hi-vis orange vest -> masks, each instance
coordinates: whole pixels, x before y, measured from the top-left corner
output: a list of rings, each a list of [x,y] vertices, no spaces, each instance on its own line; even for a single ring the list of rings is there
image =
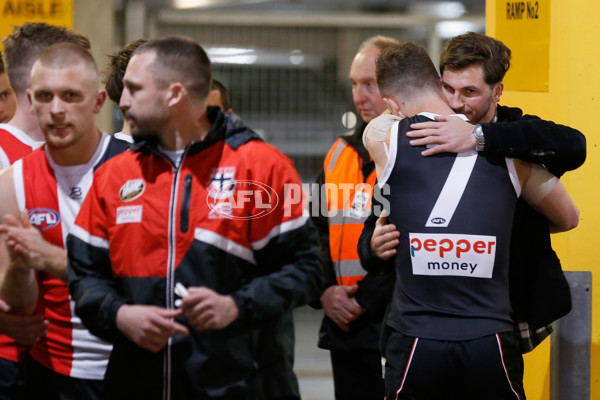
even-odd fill
[[[375,169],[365,180],[361,171],[362,159],[356,150],[346,143],[343,139],[339,138],[334,144],[327,155],[324,162],[325,183],[322,188],[321,196],[326,193],[328,212],[330,253],[333,263],[338,283],[344,285],[352,286],[362,279],[366,273],[360,264],[357,249],[358,240],[363,228],[364,221],[370,213],[372,196],[376,178]]]

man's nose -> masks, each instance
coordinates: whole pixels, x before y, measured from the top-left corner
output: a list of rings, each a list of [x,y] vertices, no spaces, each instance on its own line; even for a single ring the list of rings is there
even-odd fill
[[[61,99],[57,96],[56,96],[52,99],[51,103],[50,112],[53,114],[59,114],[64,113],[65,109],[64,110],[64,105]]]
[[[460,95],[461,94],[456,93],[455,94],[448,96],[447,97],[451,108],[456,111],[462,109],[464,105],[464,101]]]
[[[121,95],[121,97],[119,101],[119,105],[120,109],[125,110],[129,109],[129,108],[131,104],[129,92],[127,89],[124,89]]]
[[[364,102],[366,101],[366,97],[365,90],[359,86],[358,86],[354,89],[353,94],[353,100],[355,104],[359,104]]]

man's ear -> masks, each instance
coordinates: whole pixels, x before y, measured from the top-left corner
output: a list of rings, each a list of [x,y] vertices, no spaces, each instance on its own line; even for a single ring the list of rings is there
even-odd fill
[[[27,99],[29,100],[29,104],[30,108],[32,114],[34,114],[34,108],[32,102],[32,95],[31,90],[32,89],[28,88],[26,90]]]
[[[401,111],[400,104],[396,98],[390,96],[386,96],[382,98],[384,99],[383,100],[387,105],[391,111],[392,115],[402,116]]]
[[[187,92],[187,90],[184,85],[180,82],[174,82],[169,85],[167,92],[167,105],[170,107],[175,105],[182,101],[183,98]]]
[[[503,85],[503,81],[502,81],[495,85],[494,91],[493,98],[496,103],[498,103],[500,102],[501,94],[502,96],[504,86]]]
[[[93,112],[94,114],[98,114],[100,112],[105,101],[107,96],[106,91],[103,89],[99,89],[96,95],[96,101]]]

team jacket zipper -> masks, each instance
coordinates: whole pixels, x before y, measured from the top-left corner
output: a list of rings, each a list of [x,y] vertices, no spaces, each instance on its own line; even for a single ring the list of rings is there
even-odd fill
[[[168,234],[168,259],[166,283],[166,309],[174,309],[174,278],[176,247],[176,213],[178,201],[178,189],[180,181],[180,173],[188,151],[190,146],[188,146],[181,157],[178,168],[168,157],[160,154],[170,162],[174,173],[170,204]],[[171,400],[171,379],[172,365],[171,354],[171,338],[169,338],[164,354],[164,359],[163,372],[164,376],[163,397],[164,400]],[[191,175],[189,175],[189,185],[191,191]],[[184,202],[186,196],[184,192]],[[188,208],[189,206],[189,198],[188,200]]]

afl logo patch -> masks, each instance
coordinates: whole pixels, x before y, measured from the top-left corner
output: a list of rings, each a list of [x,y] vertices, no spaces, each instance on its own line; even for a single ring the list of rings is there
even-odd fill
[[[440,217],[434,217],[436,218],[432,218],[431,221],[434,224],[443,224],[447,221],[444,218]]]
[[[128,180],[121,188],[119,192],[119,196],[121,200],[127,202],[132,201],[140,197],[143,193],[145,189],[145,183],[143,179],[134,179],[132,180]]]
[[[38,230],[43,231],[50,229],[56,226],[60,221],[60,217],[59,213],[54,210],[45,208],[35,208],[37,209],[30,210],[28,214],[31,225],[37,228]]]

